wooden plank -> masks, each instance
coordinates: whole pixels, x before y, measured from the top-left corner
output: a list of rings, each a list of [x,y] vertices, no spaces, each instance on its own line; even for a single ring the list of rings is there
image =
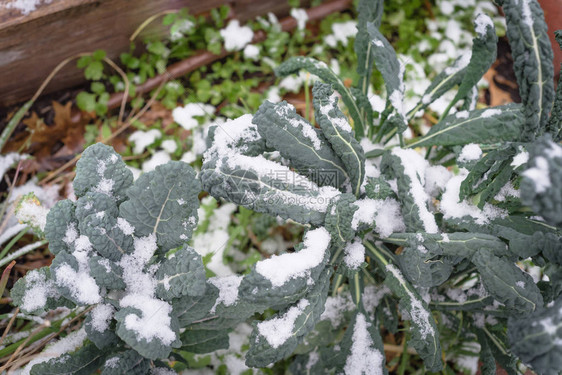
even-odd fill
[[[50,0],[36,0],[36,9],[26,14],[12,7],[16,0],[0,1],[0,107],[5,107],[29,99],[42,82],[56,65],[65,59],[78,53],[104,49],[110,58],[117,62],[120,53],[129,49],[129,37],[141,23],[151,16],[165,10],[187,7],[192,14],[201,14],[224,4],[230,5],[236,17],[243,21],[273,11],[281,15],[287,14],[289,9],[288,1],[268,0],[167,0],[163,1],[145,0]],[[65,67],[48,86],[44,94],[79,85],[83,80],[83,74],[73,63]]]

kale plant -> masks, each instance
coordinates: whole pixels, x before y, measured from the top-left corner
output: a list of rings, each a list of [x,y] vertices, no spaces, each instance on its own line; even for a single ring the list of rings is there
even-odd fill
[[[188,342],[180,331],[181,307],[194,298],[199,298],[205,293],[206,283],[202,259],[187,243],[197,223],[200,185],[192,168],[184,162],[171,162],[143,175],[134,184],[132,174],[120,157],[108,146],[97,144],[85,150],[77,165],[74,187],[77,201],[61,200],[49,211],[44,232],[51,252],[56,254],[51,266],[32,271],[16,283],[11,292],[14,302],[26,313],[40,313],[60,307],[88,307],[80,336],[84,344],[78,351],[33,366],[30,374],[89,374],[101,367],[103,374],[147,373],[156,368],[167,366],[150,360],[166,359],[174,348],[180,348]]]
[[[324,80],[313,88],[316,128],[287,103],[264,102],[257,112],[209,129],[209,145],[199,178],[206,192],[252,210],[301,224],[306,228],[302,243],[289,252],[260,261],[245,275],[206,278],[202,259],[187,244],[197,222],[199,183],[189,166],[173,161],[142,176],[135,182],[119,156],[106,146],[94,145],[79,160],[74,186],[78,201],[60,201],[48,215],[45,233],[55,258],[51,267],[30,272],[12,291],[13,300],[26,312],[37,313],[60,306],[88,306],[83,346],[74,353],[33,366],[32,373],[88,373],[103,367],[103,374],[142,373],[166,365],[161,360],[181,358],[181,352],[203,354],[228,347],[228,332],[242,322],[254,321],[246,363],[249,367],[264,367],[294,355],[289,370],[293,373],[387,374],[381,329],[396,334],[402,326],[407,344],[415,349],[429,371],[441,371],[449,343],[441,338],[446,330],[479,343],[482,374],[496,374],[496,362],[510,374],[517,374],[519,360],[544,375],[561,372],[562,234],[562,149],[560,142],[562,90],[554,95],[552,57],[543,15],[536,0],[503,0],[522,103],[476,110],[477,83],[495,59],[497,38],[492,21],[485,15],[477,16],[472,54],[460,57],[433,80],[422,100],[410,111],[404,110],[403,68],[389,42],[379,33],[382,0],[361,0],[359,8],[358,32],[355,43],[360,80],[349,89],[326,64],[306,57],[294,57],[275,70],[281,76],[304,69]],[[452,88],[457,92],[446,113],[426,136],[404,142],[402,135],[414,116]],[[371,75],[375,66],[385,80],[388,104],[382,113],[374,113],[367,98]],[[536,280],[518,266],[524,261],[540,266]],[[401,145],[388,145],[396,137]]]
[[[554,93],[552,55],[542,11],[535,0],[502,1],[522,102],[477,110],[477,83],[496,59],[497,37],[491,18],[483,14],[476,16],[472,54],[460,57],[433,80],[419,104],[409,112],[404,109],[403,67],[387,39],[378,31],[383,1],[365,0],[359,4],[358,32],[355,43],[360,80],[349,89],[325,63],[306,57],[294,57],[275,69],[281,77],[303,69],[321,78],[313,90],[316,127],[300,116],[290,104],[264,102],[254,116],[246,115],[210,130],[210,147],[206,153],[200,177],[204,189],[217,198],[222,198],[253,210],[302,224],[308,229],[294,253],[288,253],[258,262],[252,272],[233,283],[232,278],[213,281],[226,296],[203,325],[222,329],[270,306],[279,312],[265,320],[255,322],[246,364],[255,367],[267,366],[297,351],[291,366],[293,373],[386,373],[384,352],[379,327],[397,333],[399,316],[409,331],[408,342],[423,360],[427,371],[443,370],[443,350],[439,328],[444,327],[478,342],[484,374],[495,374],[496,362],[512,375],[519,371],[519,359],[541,374],[557,374],[562,370],[560,310],[562,286],[562,261],[561,204],[562,148],[560,142],[562,92]],[[446,92],[453,89],[457,92],[445,113],[425,136],[405,142],[402,136],[411,119]],[[382,113],[374,113],[368,101],[369,80],[375,66],[385,80],[388,104]],[[525,261],[540,266],[536,280],[517,265]],[[384,145],[397,136],[400,145]],[[426,149],[426,158],[415,149]]]

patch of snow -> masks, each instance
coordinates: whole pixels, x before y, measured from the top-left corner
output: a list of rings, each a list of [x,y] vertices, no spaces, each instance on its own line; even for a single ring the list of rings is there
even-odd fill
[[[6,9],[15,9],[19,11],[23,15],[27,15],[36,10],[38,6],[39,6],[43,3],[50,4],[52,0],[13,0],[9,1],[3,1],[0,3],[0,7],[4,7]]]
[[[345,374],[354,375],[380,375],[384,374],[384,361],[385,355],[375,348],[369,329],[371,325],[362,313],[357,313],[355,324],[353,330],[351,352],[347,358],[344,369]]]
[[[475,29],[476,33],[481,37],[485,37],[488,28],[494,29],[494,25],[492,20],[489,16],[485,15],[487,14],[479,13],[474,21],[476,26]]]
[[[395,199],[387,198],[384,200],[377,200],[366,198],[353,203],[359,208],[355,212],[352,221],[352,228],[356,231],[361,224],[371,225],[375,224],[375,231],[380,234],[381,237],[387,237],[396,232],[402,232],[405,230],[405,226],[401,212],[401,208],[399,203]]]
[[[248,44],[243,50],[243,54],[246,59],[253,60],[257,60],[260,54],[260,51],[258,46],[252,44]]]
[[[513,160],[510,165],[514,167],[515,168],[517,168],[522,165],[528,162],[529,158],[529,153],[526,151],[520,151],[513,159]]]
[[[344,22],[332,24],[332,34],[328,35],[324,40],[327,45],[331,47],[336,47],[338,42],[347,47],[348,39],[354,37],[357,33],[357,22],[352,20]]]
[[[213,277],[208,279],[208,281],[219,289],[219,295],[214,305],[209,312],[214,313],[217,306],[222,303],[225,306],[230,306],[236,303],[238,296],[238,289],[243,277],[236,275],[230,275],[232,276],[217,277]]]
[[[52,280],[48,280],[43,274],[36,270],[31,270],[26,275],[26,290],[23,298],[21,307],[24,311],[28,311],[30,312],[45,306],[49,297],[57,297],[58,293]]]
[[[480,117],[484,118],[488,118],[494,116],[500,115],[502,113],[500,109],[496,109],[490,108],[491,109],[487,109],[481,113]]]
[[[128,138],[129,142],[134,144],[133,153],[137,155],[143,153],[146,148],[154,143],[158,139],[162,137],[161,131],[157,129],[152,129],[147,131],[138,130],[131,134]]]
[[[155,298],[144,295],[133,294],[129,294],[121,299],[120,304],[121,308],[131,307],[139,311],[139,315],[132,313],[127,315],[124,320],[125,327],[129,330],[136,332],[139,336],[139,339],[144,339],[150,342],[154,339],[161,341],[165,345],[171,345],[177,338],[176,333],[170,328],[171,322],[171,318],[172,306],[168,303]]]
[[[300,251],[293,253],[288,253],[278,256],[272,256],[271,258],[257,262],[256,267],[256,271],[270,281],[274,287],[279,287],[286,283],[290,279],[301,277],[307,277],[311,269],[317,266],[322,262],[329,247],[331,238],[329,232],[323,227],[308,231],[305,235],[303,241],[304,246]]]
[[[547,189],[551,187],[550,171],[549,166],[547,159],[541,156],[539,156],[534,159],[535,167],[530,168],[523,172],[523,176],[531,180],[535,187],[536,193],[544,193]]]
[[[149,172],[154,170],[157,166],[165,164],[170,161],[171,161],[171,158],[167,151],[158,151],[153,154],[151,158],[145,161],[142,165],[142,171],[145,173]]]
[[[365,248],[358,237],[354,241],[347,244],[344,250],[345,254],[344,261],[347,266],[348,267],[353,270],[357,269],[362,265],[365,260]]]
[[[98,332],[102,332],[106,331],[109,327],[110,322],[113,316],[115,310],[113,306],[109,304],[99,304],[93,308],[90,314],[91,316],[91,323],[94,330]]]
[[[211,105],[203,103],[189,103],[182,107],[176,107],[172,112],[172,114],[174,121],[187,130],[191,130],[199,125],[199,120],[195,117],[201,117],[212,116],[215,111],[215,107]]]
[[[117,225],[120,229],[125,235],[131,235],[133,234],[135,229],[126,219],[120,217],[118,218],[117,219]]]
[[[429,197],[424,188],[425,178],[425,170],[429,167],[429,163],[418,153],[414,150],[408,149],[394,148],[391,153],[399,158],[404,169],[404,174],[410,178],[410,191],[418,210],[418,214],[427,233],[436,233],[439,231],[433,214],[428,210],[427,203],[429,201]]]
[[[304,30],[304,29],[309,18],[307,13],[306,10],[298,8],[292,8],[290,14],[291,16],[296,19],[297,23],[297,29],[300,30]]]
[[[231,20],[225,29],[220,30],[220,34],[224,41],[224,46],[227,51],[235,51],[242,50],[246,45],[252,41],[254,34],[251,28],[247,26],[240,26],[240,21],[235,19]]]
[[[470,143],[472,144],[468,144],[463,147],[459,156],[457,159],[460,162],[465,162],[472,161],[480,159],[482,155],[482,151],[479,145],[478,144]]]
[[[440,203],[440,209],[443,214],[445,219],[452,218],[462,218],[466,216],[473,218],[480,225],[488,223],[492,219],[506,216],[507,212],[497,207],[487,204],[484,206],[484,210],[481,210],[476,206],[470,203],[466,200],[460,201],[459,197],[461,184],[468,174],[467,169],[462,169],[459,175],[453,177],[448,181]]]
[[[231,215],[237,208],[236,204],[226,203],[214,210],[212,215],[209,219],[209,225],[204,233],[196,233],[193,239],[193,248],[202,256],[213,254],[210,261],[207,266],[216,276],[225,276],[232,275],[233,271],[225,264],[223,258],[225,251],[230,250],[226,248],[229,241],[230,236],[228,232],[228,227],[231,221]],[[202,225],[205,220],[203,215],[204,210],[200,208],[199,213],[200,220],[198,225]],[[206,203],[202,202],[203,206]]]
[[[306,299],[302,299],[294,306],[293,306],[283,314],[275,318],[271,318],[268,320],[258,323],[257,326],[259,334],[265,338],[269,344],[275,349],[285,343],[292,335],[296,319],[304,312],[305,308],[309,306],[310,303]]]
[[[176,151],[178,146],[177,145],[176,141],[175,141],[171,139],[167,139],[169,140],[164,140],[161,144],[161,148],[165,151],[170,154],[172,154]]]
[[[321,316],[319,320],[329,320],[331,323],[333,328],[338,328],[344,320],[344,313],[351,310],[355,308],[355,304],[352,299],[350,293],[342,293],[335,296],[328,296],[326,300],[325,305],[324,311]]]
[[[12,168],[13,166],[21,160],[27,159],[28,155],[24,154],[20,154],[15,152],[11,152],[4,155],[0,155],[0,179],[3,179],[5,172]]]

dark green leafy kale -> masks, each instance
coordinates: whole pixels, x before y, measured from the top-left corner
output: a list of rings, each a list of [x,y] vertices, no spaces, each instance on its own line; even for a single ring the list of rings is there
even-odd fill
[[[191,167],[183,162],[171,162],[145,174],[134,183],[132,175],[120,157],[108,146],[97,144],[85,150],[76,170],[75,189],[78,201],[60,200],[48,214],[45,235],[55,256],[50,268],[33,271],[17,282],[12,291],[13,301],[26,313],[38,313],[61,306],[92,306],[84,322],[86,344],[75,352],[64,356],[65,360],[56,359],[33,366],[31,373],[79,373],[88,374],[102,366],[104,374],[128,372],[145,373],[150,366],[150,360],[166,359],[174,348],[181,346],[179,321],[173,310],[174,301],[183,297],[202,296],[206,290],[205,273],[201,257],[186,244],[197,222],[198,197],[200,186]],[[113,358],[119,358],[117,369]],[[164,255],[183,244],[171,254]]]

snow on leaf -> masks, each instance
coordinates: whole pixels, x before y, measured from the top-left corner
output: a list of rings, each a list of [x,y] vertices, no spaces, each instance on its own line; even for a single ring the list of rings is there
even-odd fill
[[[327,267],[318,278],[314,288],[309,291],[305,297],[283,311],[264,321],[257,323],[250,339],[251,346],[246,358],[246,365],[254,367],[262,367],[280,360],[291,354],[307,333],[311,331],[319,320],[324,308],[328,289],[331,270]]]
[[[359,196],[361,192],[361,187],[365,178],[365,158],[363,149],[357,141],[351,128],[345,116],[338,107],[338,100],[330,85],[320,83],[315,85],[313,89],[315,112],[315,117],[324,135],[337,155],[345,166],[346,174],[349,178],[352,187],[351,191],[355,196]]]
[[[177,298],[183,295],[187,295],[196,296],[204,294],[206,285],[205,280],[205,271],[201,257],[197,252],[185,244],[181,249],[174,253],[173,256],[164,261],[159,267],[155,275],[157,281],[156,288],[156,295],[160,298],[168,301],[173,298]]]
[[[319,186],[330,185],[339,189],[348,179],[348,175],[341,160],[332,149],[320,132],[304,119],[297,114],[294,107],[284,101],[275,105],[266,101],[260,107],[258,111],[254,116],[252,122],[257,125],[257,130],[266,142],[267,147],[277,150],[283,158],[287,159],[294,170],[305,176],[310,175]]]
[[[74,190],[77,197],[81,197],[88,192],[97,192],[105,194],[111,197],[118,203],[126,199],[125,191],[133,183],[133,177],[131,172],[118,154],[109,146],[98,143],[86,149],[77,163],[76,172],[76,177],[73,183]]]
[[[469,143],[476,143],[483,144],[504,141],[512,141],[518,139],[524,125],[524,117],[521,104],[510,104],[495,107],[499,110],[494,115],[484,116],[488,109],[470,111],[467,118],[459,118],[455,114],[446,116],[443,120],[434,125],[426,135],[418,140],[408,145],[410,147],[417,147],[437,145],[463,145]]]
[[[363,102],[370,105],[368,101],[355,99],[365,94],[356,91],[354,96],[344,84],[340,77],[336,74],[323,62],[307,57],[297,56],[299,57],[293,57],[280,64],[275,70],[276,75],[282,77],[295,73],[301,70],[305,70],[319,77],[325,82],[331,84],[336,91],[342,96],[342,100],[348,109],[353,119],[356,133],[359,138],[363,137],[368,125],[363,119],[361,115],[361,109],[359,103]]]

